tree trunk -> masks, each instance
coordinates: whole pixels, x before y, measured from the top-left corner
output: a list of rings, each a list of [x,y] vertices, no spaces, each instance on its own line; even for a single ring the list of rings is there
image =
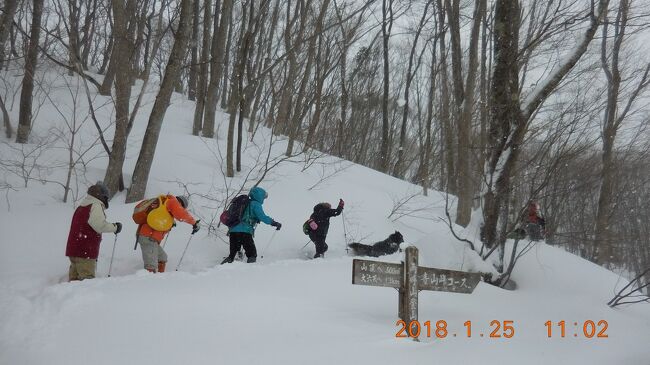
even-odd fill
[[[68,48],[69,64],[68,76],[73,76],[74,72],[77,68],[77,63],[80,63],[79,40],[78,36],[79,32],[79,24],[80,6],[78,6],[76,0],[68,0],[69,24],[68,34],[69,40]]]
[[[389,134],[390,130],[388,105],[389,101],[389,93],[390,89],[389,84],[390,71],[389,64],[389,42],[393,21],[392,4],[394,0],[382,0],[382,39],[383,61],[383,85],[382,108],[382,129],[380,151],[377,164],[379,171],[387,173],[390,165],[390,145]]]
[[[31,26],[29,48],[25,58],[24,75],[22,85],[19,113],[19,122],[16,140],[17,143],[27,143],[32,127],[32,106],[34,83],[34,74],[36,70],[38,55],[41,27],[41,20],[44,2],[43,0],[33,0],[32,22]]]
[[[247,16],[253,19],[253,14],[248,13],[246,5],[244,5],[243,10],[241,31],[238,43],[239,45],[236,56],[233,73],[230,81],[231,87],[231,93],[228,106],[229,120],[227,139],[226,168],[226,177],[234,177],[234,142],[235,124],[238,112],[240,113],[240,119],[238,125],[238,147],[241,148],[241,137],[243,120],[241,119],[242,105],[242,101],[243,81],[245,69],[247,53],[251,35],[249,29],[246,29],[247,25]],[[241,164],[238,158],[238,166]],[[238,148],[238,157],[240,156]]]
[[[315,76],[316,80],[315,95],[315,108],[312,120],[309,126],[307,135],[304,142],[303,148],[303,152],[305,152],[311,147],[316,129],[320,123],[323,108],[322,97],[325,80],[327,76],[327,73],[323,64],[322,56],[323,38],[322,31],[318,31],[318,47],[316,57],[316,67]]]
[[[225,54],[223,58],[223,78],[221,82],[222,89],[220,93],[221,99],[221,108],[225,110],[228,106],[228,88],[230,79],[229,75],[230,51],[232,44],[232,39],[234,32],[233,23],[231,19],[228,29],[225,50]]]
[[[489,71],[492,67],[488,67],[488,36],[487,13],[483,20],[482,35],[481,63],[480,86],[480,121],[479,152],[479,160],[476,166],[477,172],[476,170],[475,176],[483,177],[484,169],[488,156],[487,130],[488,126],[489,108],[488,89],[490,81],[489,80]],[[475,186],[475,190],[478,191],[481,184],[479,180]]]
[[[131,92],[132,64],[131,60],[134,50],[132,40],[129,36],[128,23],[134,15],[136,0],[129,0],[125,3],[121,1],[112,2],[114,17],[114,27],[113,32],[115,39],[113,54],[115,59],[122,60],[123,66],[115,69],[115,132],[108,164],[104,178],[104,182],[109,191],[111,196],[123,189],[122,171],[125,158],[128,135],[129,113]]]
[[[595,222],[594,247],[594,259],[601,265],[605,266],[611,262],[612,250],[612,238],[610,232],[610,219],[613,213],[614,207],[616,172],[616,162],[614,148],[616,137],[624,115],[619,116],[618,105],[621,82],[621,74],[619,66],[619,58],[622,45],[626,36],[626,28],[630,3],[630,0],[621,0],[616,20],[613,24],[615,30],[613,40],[613,47],[610,58],[607,53],[608,27],[610,23],[606,17],[603,27],[603,34],[601,50],[601,65],[608,81],[607,96],[607,102],[604,117],[602,136],[603,149],[601,158],[602,158],[601,182]]]
[[[426,134],[424,146],[424,151],[420,152],[421,157],[420,176],[420,182],[423,188],[423,194],[427,197],[430,184],[430,161],[432,153],[432,147],[433,143],[432,138],[432,126],[434,114],[434,108],[436,84],[436,44],[437,38],[433,40],[431,64],[429,74],[429,79],[430,85],[427,106],[427,111],[425,125],[425,132]]]
[[[103,56],[102,63],[100,67],[99,72],[101,74],[105,74],[106,71],[111,59],[114,45],[114,38],[112,34],[109,37],[109,42],[107,47]]]
[[[147,127],[133,175],[132,184],[127,196],[127,202],[132,202],[143,199],[155,151],[163,120],[170,101],[174,85],[179,76],[183,63],[183,59],[186,52],[190,31],[193,0],[182,0],[180,6],[181,8],[179,26],[174,38],[174,42],[161,85],[150,115]]]
[[[13,25],[13,18],[17,8],[18,0],[5,0],[3,10],[2,9],[3,14],[0,18],[0,70],[4,67],[5,54],[5,49],[6,43]]]
[[[211,4],[211,0],[204,0],[204,19],[203,38],[201,54],[201,63],[199,73],[197,91],[197,101],[195,109],[192,134],[198,137],[203,125],[203,114],[205,106],[206,93],[209,67],[210,43],[211,34],[210,32],[212,25]],[[194,0],[198,3],[199,0]]]
[[[203,136],[209,138],[214,137],[215,118],[216,108],[218,100],[218,91],[219,83],[222,77],[226,38],[232,13],[233,0],[224,0],[221,11],[221,20],[217,23],[215,14],[215,28],[219,27],[213,38],[211,53],[212,59],[210,67],[210,78],[206,100],[203,127]]]
[[[304,22],[302,22],[299,30],[295,36],[297,38],[292,41],[293,33],[293,24],[298,19],[301,6],[304,2],[300,0],[300,3],[295,6],[293,18],[291,16],[291,1],[287,2],[287,18],[292,20],[287,22],[283,35],[284,39],[284,47],[286,51],[287,67],[286,77],[285,77],[279,104],[277,118],[275,119],[274,132],[288,134],[289,130],[292,109],[291,107],[294,94],[294,88],[298,65],[296,58],[297,48],[302,39],[302,31],[304,31]]]
[[[94,39],[97,16],[98,0],[92,0],[87,6],[86,17],[85,15],[83,26],[79,33],[83,35],[79,43],[79,48],[81,53],[80,57],[81,57],[80,61],[82,65],[83,69],[87,69],[89,60],[90,51],[94,42]]]
[[[314,32],[309,39],[307,54],[307,59],[303,77],[299,89],[294,107],[293,117],[291,122],[292,126],[289,135],[289,142],[285,154],[288,158],[293,152],[294,140],[298,137],[302,124],[304,113],[300,112],[305,108],[305,104],[307,86],[311,78],[313,64],[315,60],[317,47],[316,43],[319,39],[318,35],[322,33],[323,24],[323,20],[329,4],[329,0],[324,0],[321,6],[315,27]],[[307,9],[302,16],[306,18],[306,14],[310,12],[311,6],[311,0]],[[315,62],[321,62],[320,57]],[[305,18],[304,22],[307,23]]]
[[[404,150],[406,147],[406,137],[409,109],[409,94],[411,85],[414,75],[413,69],[414,63],[414,59],[419,38],[427,16],[429,7],[432,1],[432,0],[427,1],[427,2],[414,37],[413,44],[410,51],[409,58],[404,95],[404,103],[402,117],[397,161],[393,170],[393,175],[399,178],[404,178],[405,168],[404,163]]]
[[[197,86],[197,74],[199,70],[198,59],[199,26],[200,14],[200,0],[194,0],[193,18],[192,35],[190,42],[191,46],[191,62],[189,74],[188,89],[188,99],[193,101],[196,100]]]
[[[463,226],[467,226],[470,222],[473,197],[474,177],[472,173],[471,162],[472,151],[470,147],[470,142],[472,135],[472,118],[474,107],[476,78],[478,71],[478,48],[480,35],[481,23],[486,11],[486,0],[476,0],[473,19],[469,49],[469,60],[466,83],[464,90],[464,101],[461,107],[461,112],[458,125],[458,155],[457,159],[458,163],[458,199],[456,219],[456,224]]]
[[[7,139],[11,139],[13,135],[13,126],[12,128],[10,117],[5,105],[4,101],[0,95],[0,109],[2,113],[4,128],[5,126],[5,134]]]
[[[442,136],[444,143],[444,149],[443,154],[445,158],[445,167],[447,180],[445,186],[446,191],[454,195],[457,192],[455,162],[455,156],[453,127],[450,118],[450,97],[448,76],[446,38],[445,13],[441,0],[437,0],[438,9],[438,28],[440,43],[440,78],[441,88],[440,117]]]

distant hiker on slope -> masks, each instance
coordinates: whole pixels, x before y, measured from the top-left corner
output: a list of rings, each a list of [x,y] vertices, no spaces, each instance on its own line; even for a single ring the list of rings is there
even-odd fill
[[[528,205],[527,214],[525,218],[525,223],[526,231],[530,239],[534,241],[540,240],[544,238],[545,232],[545,220],[541,213],[539,204],[535,201],[531,200]]]
[[[240,216],[236,218],[236,224],[230,226],[228,231],[230,246],[230,255],[224,259],[220,264],[232,263],[237,253],[243,246],[247,259],[248,264],[256,262],[257,252],[254,240],[254,234],[257,224],[261,222],[276,227],[276,230],[280,230],[282,225],[266,215],[262,207],[265,199],[268,198],[267,192],[263,189],[259,187],[253,187],[248,194],[249,199]]]
[[[95,278],[97,261],[100,245],[102,238],[102,233],[115,233],[116,235],[122,230],[122,223],[110,223],[106,221],[106,217],[104,211],[109,206],[108,201],[109,192],[105,185],[101,182],[96,183],[87,190],[88,196],[84,199],[75,211],[73,215],[65,254],[68,256],[71,263],[69,270],[69,281],[81,280]]]
[[[331,205],[328,203],[320,203],[315,206],[309,220],[303,225],[303,231],[308,234],[311,241],[315,243],[316,253],[314,258],[324,257],[324,253],[328,250],[328,246],[325,241],[329,230],[329,219],[339,215],[342,213],[344,206],[344,202],[341,198],[336,209],[331,209]]]
[[[158,197],[140,202],[135,208],[133,216],[134,221],[140,225],[137,231],[137,241],[140,245],[145,269],[151,272],[164,272],[167,260],[167,254],[160,245],[165,236],[175,224],[175,219],[192,225],[192,235],[199,231],[199,221],[194,219],[186,209],[189,203],[187,198],[183,196],[163,195],[158,196]]]

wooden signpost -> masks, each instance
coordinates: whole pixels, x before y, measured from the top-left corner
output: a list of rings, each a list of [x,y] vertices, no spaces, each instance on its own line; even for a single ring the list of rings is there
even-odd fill
[[[408,324],[418,319],[418,292],[421,290],[442,291],[460,293],[472,293],[480,280],[480,274],[457,271],[423,267],[418,266],[418,249],[413,246],[406,248],[405,260],[400,264],[358,259],[353,259],[352,284],[373,286],[392,287],[399,290],[398,317]]]

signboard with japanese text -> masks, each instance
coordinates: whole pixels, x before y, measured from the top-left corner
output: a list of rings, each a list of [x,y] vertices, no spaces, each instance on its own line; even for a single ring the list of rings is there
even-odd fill
[[[353,273],[352,284],[374,286],[378,286],[398,288],[402,286],[403,276],[403,264],[380,262],[367,260],[353,259]]]
[[[418,270],[418,290],[426,290],[452,292],[459,293],[472,293],[473,291],[480,281],[481,276],[477,273],[470,273],[458,271],[423,267],[419,265]]]

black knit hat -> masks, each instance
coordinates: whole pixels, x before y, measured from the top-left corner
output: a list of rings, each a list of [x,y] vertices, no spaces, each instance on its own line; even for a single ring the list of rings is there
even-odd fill
[[[104,203],[105,207],[108,208],[109,206],[108,202],[109,196],[109,192],[107,188],[103,182],[102,181],[98,181],[97,183],[89,187],[88,192],[87,190],[88,195],[92,196],[98,199]]]
[[[187,197],[183,196],[176,196],[176,198],[183,207],[183,208],[187,208],[189,204]]]

